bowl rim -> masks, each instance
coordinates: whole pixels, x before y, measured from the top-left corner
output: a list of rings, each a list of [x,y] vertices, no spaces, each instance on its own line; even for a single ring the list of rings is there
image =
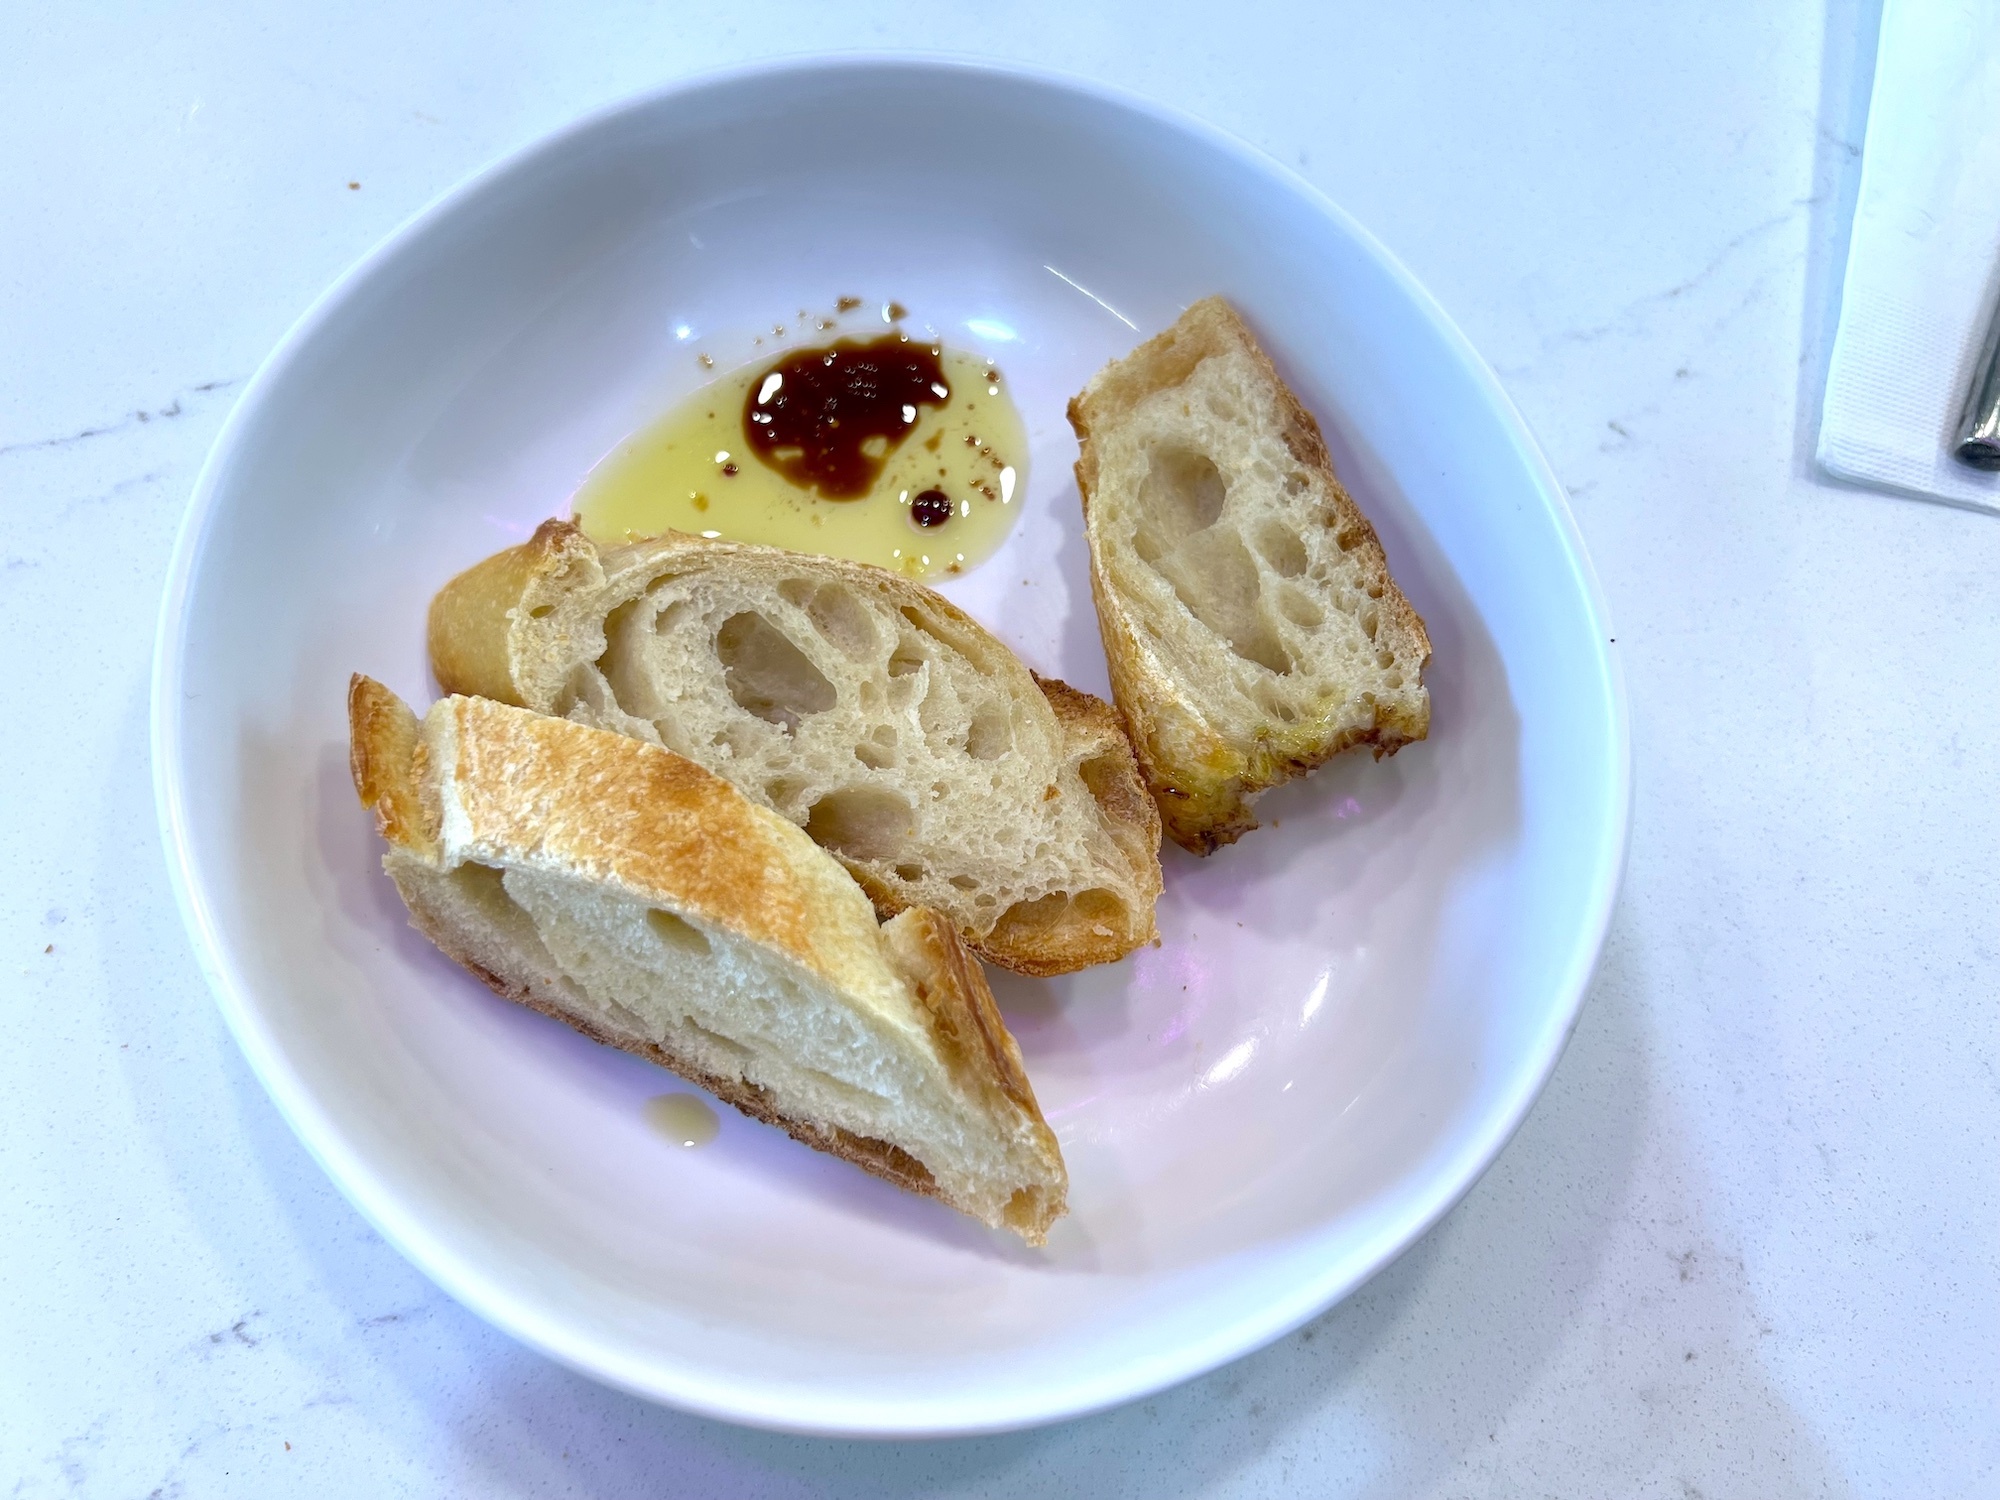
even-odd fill
[[[203,463],[175,539],[158,614],[151,678],[150,748],[155,804],[170,882],[198,964],[234,1039],[280,1115],[341,1193],[378,1233],[452,1298],[514,1339],[599,1382],[709,1418],[797,1435],[920,1439],[1004,1432],[1080,1417],[1156,1393],[1253,1352],[1321,1314],[1393,1263],[1465,1197],[1516,1133],[1566,1049],[1599,964],[1629,857],[1633,770],[1627,691],[1601,588],[1561,485],[1524,418],[1486,361],[1402,261],[1317,187],[1251,143],[1196,116],[1119,86],[1043,67],[958,53],[906,50],[855,50],[782,55],[675,79],[596,108],[495,158],[432,199],[358,259],[307,306],[247,381]],[[913,1414],[826,1391],[802,1400],[796,1386],[759,1385],[605,1350],[432,1233],[421,1205],[407,1204],[346,1140],[286,1058],[232,957],[196,869],[180,747],[190,587],[213,530],[218,495],[235,452],[297,357],[379,268],[500,179],[562,152],[600,129],[704,93],[760,87],[798,76],[872,71],[980,75],[1018,86],[1067,93],[1132,114],[1165,131],[1195,138],[1326,216],[1382,267],[1468,373],[1532,475],[1596,633],[1591,667],[1608,714],[1610,816],[1598,830],[1593,883],[1581,939],[1569,954],[1534,1055],[1391,1232],[1194,1339],[1024,1399],[938,1401]]]

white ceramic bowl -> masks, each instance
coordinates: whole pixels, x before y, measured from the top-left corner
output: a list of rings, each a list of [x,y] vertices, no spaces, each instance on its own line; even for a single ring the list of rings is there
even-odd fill
[[[308,312],[247,389],[200,479],[165,593],[154,690],[154,751],[161,821],[189,930],[230,1025],[274,1101],[329,1174],[390,1240],[463,1304],[553,1357],[634,1392],[738,1421],[834,1434],[926,1434],[1000,1429],[1064,1417],[1150,1392],[1258,1347],[1346,1295],[1444,1214],[1495,1156],[1547,1079],[1575,1019],[1613,904],[1628,817],[1627,729],[1601,607],[1556,481],[1487,368],[1406,272],[1343,214],[1268,159],[1185,118],[1075,82],[953,62],[855,59],[767,67],[679,86],[582,122],[452,192],[364,261]],[[1104,691],[1062,403],[1102,363],[1217,290],[1246,312],[1326,433],[1434,640],[1432,739],[1382,763],[1352,757],[1266,799],[1267,829],[1203,862],[1168,849],[1161,948],[1064,981],[996,983],[1072,1172],[1071,1214],[1038,1254],[731,1115],[712,1148],[684,1151],[647,1130],[640,1105],[672,1081],[487,993],[409,931],[347,777],[342,694],[357,669],[424,703],[423,610],[441,581],[554,512],[611,445],[705,378],[694,353],[744,358],[753,333],[849,294],[887,300],[1003,365],[1032,434],[1024,517],[1003,553],[950,590],[1040,670]]]

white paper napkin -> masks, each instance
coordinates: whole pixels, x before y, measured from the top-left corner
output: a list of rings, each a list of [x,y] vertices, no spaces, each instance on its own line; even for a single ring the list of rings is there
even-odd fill
[[[1986,326],[2000,293],[2000,0],[1886,0],[1841,308],[1822,409],[1817,460],[1836,477],[2000,512],[2000,476],[1957,464],[1948,451]]]

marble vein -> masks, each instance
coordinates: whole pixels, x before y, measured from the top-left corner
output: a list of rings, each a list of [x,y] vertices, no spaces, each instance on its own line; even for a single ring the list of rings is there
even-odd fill
[[[247,377],[231,377],[190,386],[159,407],[150,409],[136,409],[120,419],[102,422],[67,434],[0,444],[0,457],[17,453],[67,448],[98,438],[115,434],[156,421],[170,421],[184,414],[183,398],[211,394],[231,389],[242,384]]]

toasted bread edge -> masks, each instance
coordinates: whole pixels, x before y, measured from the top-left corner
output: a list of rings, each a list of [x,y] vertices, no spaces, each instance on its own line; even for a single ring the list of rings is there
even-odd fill
[[[1258,793],[1310,773],[1346,750],[1369,747],[1378,759],[1428,735],[1430,713],[1427,693],[1420,713],[1405,714],[1393,706],[1379,712],[1372,727],[1308,741],[1274,734],[1259,756],[1245,756],[1180,700],[1171,679],[1147,666],[1126,610],[1099,559],[1089,516],[1099,472],[1091,429],[1119,416],[1151,393],[1183,383],[1203,358],[1233,345],[1243,348],[1273,385],[1286,419],[1285,441],[1296,459],[1323,475],[1339,515],[1339,529],[1382,583],[1377,630],[1388,632],[1421,657],[1419,683],[1432,651],[1423,620],[1396,583],[1374,527],[1338,479],[1318,423],[1290,389],[1241,316],[1220,296],[1211,296],[1189,306],[1180,320],[1095,376],[1068,404],[1068,417],[1080,443],[1076,473],[1090,547],[1092,591],[1118,710],[1123,717],[1142,774],[1157,804],[1166,836],[1198,856],[1234,842],[1258,825],[1251,805]]]
[[[497,972],[484,958],[485,948],[452,917],[434,824],[419,778],[424,772],[420,722],[410,708],[381,683],[356,673],[349,687],[350,761],[358,791],[391,849],[384,863],[408,909],[412,926],[495,993],[568,1025],[582,1034],[652,1061],[747,1115],[903,1188],[969,1213],[970,1209],[945,1194],[920,1160],[892,1144],[781,1112],[757,1085],[708,1073],[647,1039],[610,1032],[555,1000],[567,982],[561,974],[510,975]],[[892,944],[892,959],[914,985],[932,1033],[964,1087],[997,1093],[1025,1115],[1044,1167],[1058,1184],[1052,1192],[1018,1191],[999,1223],[1036,1247],[1044,1243],[1048,1227],[1066,1211],[1066,1169],[984,978],[950,924],[927,908],[913,908],[905,917],[921,941]],[[656,755],[672,753],[622,740]]]

